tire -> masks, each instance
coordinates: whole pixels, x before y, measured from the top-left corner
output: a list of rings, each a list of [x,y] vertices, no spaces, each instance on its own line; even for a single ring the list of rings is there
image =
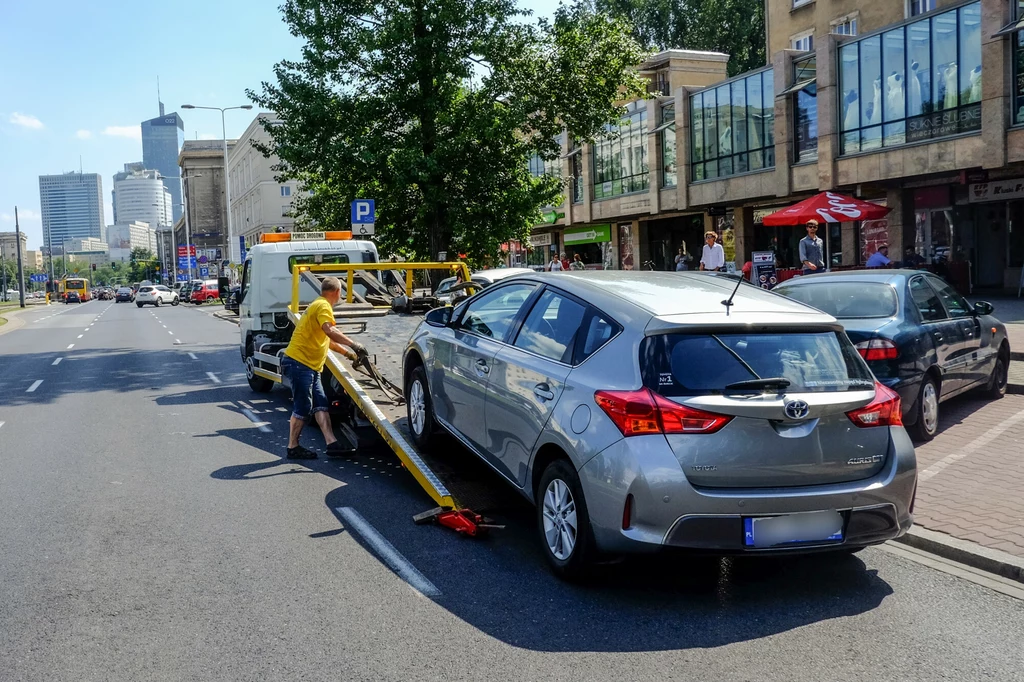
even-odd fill
[[[173,306],[171,307],[175,307],[179,305],[179,300],[176,296],[172,301],[171,305]]]
[[[136,304],[139,309],[143,308],[144,304],[143,303],[139,303],[137,302]]]
[[[992,374],[987,385],[983,390],[983,395],[990,400],[997,400],[1002,398],[1007,393],[1009,363],[1008,362],[1008,354],[1000,351]]]
[[[585,577],[592,567],[596,552],[586,503],[578,475],[571,463],[563,458],[550,463],[542,475],[536,493],[538,534],[543,552],[553,572],[560,578],[571,581]]]
[[[424,450],[429,450],[435,440],[436,424],[433,413],[433,407],[425,372],[422,366],[418,366],[411,372],[405,390],[409,428],[416,446]]]
[[[932,440],[938,432],[939,412],[939,389],[933,377],[926,375],[922,382],[915,411],[917,417],[915,423],[908,429],[915,440],[922,442],[927,442]]]
[[[273,381],[264,377],[261,377],[255,374],[255,362],[252,356],[248,356],[245,360],[245,364],[247,380],[251,390],[257,393],[266,393],[271,391],[274,385]]]
[[[158,296],[155,300],[153,306],[154,304],[154,307],[158,308],[162,306],[162,300],[163,299]]]

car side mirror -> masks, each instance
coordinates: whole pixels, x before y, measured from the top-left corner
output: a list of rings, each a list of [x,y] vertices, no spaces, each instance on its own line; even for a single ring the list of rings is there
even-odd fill
[[[994,306],[990,303],[984,301],[980,301],[974,304],[974,312],[979,315],[989,315],[993,314],[994,310]]]
[[[451,322],[453,309],[448,306],[441,308],[436,308],[428,312],[425,316],[425,321],[430,325],[436,327],[447,327]]]

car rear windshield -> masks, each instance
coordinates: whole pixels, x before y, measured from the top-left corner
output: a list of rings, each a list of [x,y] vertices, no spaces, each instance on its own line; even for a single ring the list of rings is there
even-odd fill
[[[786,392],[838,392],[870,389],[875,383],[870,371],[846,336],[832,331],[819,332],[696,334],[669,334],[647,337],[640,346],[640,365],[645,386],[665,396],[688,396],[724,393],[729,385],[758,379],[783,378],[790,382]]]
[[[153,287],[141,287],[140,290],[140,292],[148,292],[153,290]]]
[[[818,309],[838,319],[869,318],[888,318],[896,315],[898,302],[894,289],[888,284],[877,282],[827,282],[822,282],[780,287],[775,291],[790,298]]]

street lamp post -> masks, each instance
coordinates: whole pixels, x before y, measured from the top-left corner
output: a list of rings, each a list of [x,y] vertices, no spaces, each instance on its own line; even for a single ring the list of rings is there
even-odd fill
[[[224,176],[228,248],[231,263],[237,264],[240,259],[240,250],[233,233],[230,204],[230,180],[228,170],[228,152],[227,145],[225,112],[229,110],[251,110],[253,105],[245,105],[221,108],[184,104],[181,109],[202,109],[220,111],[222,116],[222,135],[224,163]]]

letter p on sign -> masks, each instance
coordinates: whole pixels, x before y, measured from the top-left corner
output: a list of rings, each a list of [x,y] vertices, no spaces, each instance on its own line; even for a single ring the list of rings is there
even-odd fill
[[[353,234],[357,236],[366,236],[374,234],[375,211],[375,201],[372,199],[357,199],[352,202],[351,207],[351,221]]]

